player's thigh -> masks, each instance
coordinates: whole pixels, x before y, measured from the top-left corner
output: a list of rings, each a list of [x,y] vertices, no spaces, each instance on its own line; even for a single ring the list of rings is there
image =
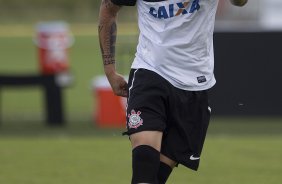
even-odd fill
[[[160,151],[161,146],[162,138],[163,133],[160,131],[142,131],[130,135],[130,137],[132,148],[133,149],[138,146],[143,145],[148,145],[154,148],[159,151]]]
[[[162,154],[160,154],[160,161],[166,164],[172,168],[174,168],[177,164],[177,162]]]

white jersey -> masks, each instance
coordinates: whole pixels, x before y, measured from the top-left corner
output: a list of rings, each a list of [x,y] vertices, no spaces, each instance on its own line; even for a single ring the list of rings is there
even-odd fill
[[[215,17],[218,0],[170,0],[155,2],[149,2],[153,0],[137,0],[138,16],[138,22],[140,31],[139,42],[137,48],[136,56],[131,68],[144,68],[156,72],[176,87],[184,90],[195,91],[209,89],[215,84],[214,71],[213,36]]]

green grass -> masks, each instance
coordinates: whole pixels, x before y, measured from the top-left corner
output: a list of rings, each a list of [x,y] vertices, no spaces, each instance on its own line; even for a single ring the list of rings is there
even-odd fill
[[[114,183],[119,184],[130,183],[131,167],[131,159],[129,141],[125,138],[111,136],[109,137],[86,137],[73,137],[64,136],[55,138],[54,137],[26,138],[0,138],[0,183],[11,184],[43,184],[64,183],[73,184],[82,183],[86,184],[95,183],[107,184]],[[282,178],[281,174],[282,170],[281,165],[282,160],[281,156],[282,150],[282,136],[244,136],[240,137],[228,136],[208,136],[202,157],[200,169],[197,173],[181,166],[175,169],[168,183],[187,184],[185,183],[204,184],[208,183],[213,184],[248,184],[252,183],[261,184],[279,184]]]
[[[119,184],[130,183],[131,171],[131,153],[130,144],[128,138],[121,136],[122,129],[100,129],[92,124],[78,123],[71,123],[64,127],[47,127],[42,124],[32,123],[19,124],[19,122],[3,123],[0,129],[0,183],[11,184],[15,184],[19,183],[26,184],[38,183],[42,184],[65,183],[72,184],[81,183],[88,184],[92,183],[103,184],[109,184],[114,183]],[[252,183],[261,184],[278,184],[281,182],[282,162],[282,129],[281,118],[230,118],[214,117],[211,121],[202,157],[199,171],[195,172],[180,166],[175,169],[168,182],[172,184],[184,184],[188,183],[199,184],[204,184],[208,183],[213,184],[248,184]]]
[[[115,183],[115,179],[121,179],[121,183],[126,183],[127,179],[127,173],[129,164],[129,160],[125,153],[129,153],[129,149],[130,149],[124,140],[112,138],[76,138],[62,137],[60,138],[18,139],[0,140],[1,149],[0,153],[1,153],[0,183],[5,183],[9,184],[18,183],[26,184],[37,183],[45,184],[50,183],[66,183],[70,184],[81,183]],[[116,176],[112,177],[112,173]],[[121,175],[125,177],[120,178]]]

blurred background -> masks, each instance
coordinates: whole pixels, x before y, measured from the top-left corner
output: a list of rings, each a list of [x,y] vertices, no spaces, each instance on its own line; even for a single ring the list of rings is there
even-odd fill
[[[123,121],[124,99],[116,98],[109,94],[110,90],[103,76],[103,69],[98,40],[97,29],[100,1],[82,0],[0,0],[0,183],[10,184],[19,183],[37,184],[66,183],[97,183],[101,184],[118,183],[129,183],[131,174],[131,149],[127,137],[120,136],[125,126]],[[231,6],[228,0],[220,0],[215,27],[215,49],[216,65],[215,72],[218,84],[211,92],[211,102],[213,113],[202,158],[202,164],[199,172],[195,173],[180,166],[167,183],[183,184],[187,183],[234,184],[240,183],[277,184],[281,182],[282,162],[282,94],[281,75],[282,59],[280,54],[282,39],[282,0],[249,0],[248,4],[242,8]],[[123,7],[118,16],[117,70],[127,77],[135,53],[138,35],[136,7]],[[48,49],[39,47],[41,29],[45,22],[54,29],[62,31],[72,43],[60,50],[68,64],[59,72],[45,73],[41,66]],[[51,90],[56,89],[58,93],[50,92],[51,97],[47,99],[46,76],[51,76]],[[49,117],[48,108],[55,115],[55,120]],[[24,84],[14,84],[22,80]],[[60,34],[56,39],[63,39]]]

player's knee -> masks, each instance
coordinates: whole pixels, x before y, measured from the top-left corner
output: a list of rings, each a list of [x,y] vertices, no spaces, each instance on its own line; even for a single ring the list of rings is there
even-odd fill
[[[132,184],[143,183],[157,184],[157,175],[159,167],[160,161],[160,152],[153,148],[153,147],[146,145],[140,145],[133,149],[132,154],[132,165],[133,171]]]

